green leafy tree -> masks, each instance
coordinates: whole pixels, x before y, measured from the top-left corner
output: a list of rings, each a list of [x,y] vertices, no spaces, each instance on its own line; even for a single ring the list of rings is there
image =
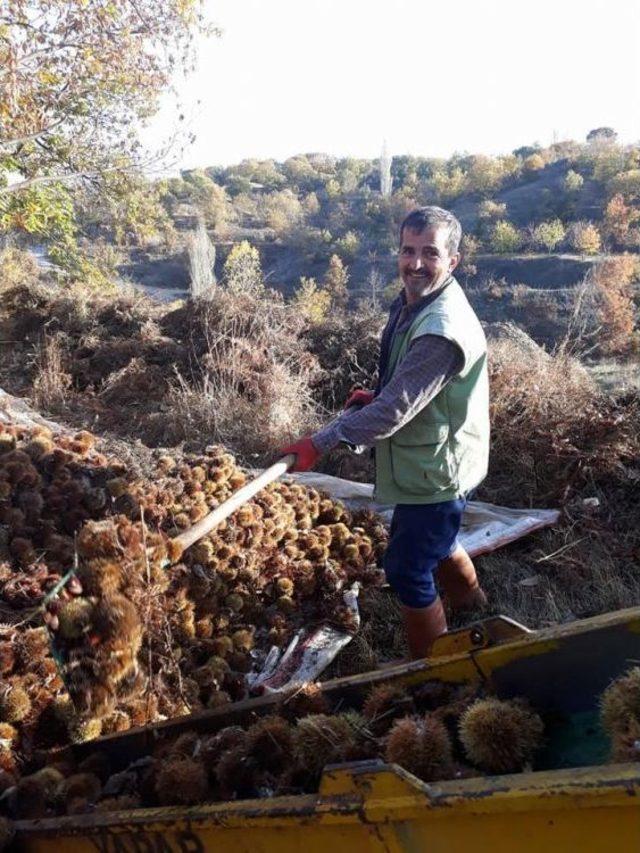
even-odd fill
[[[586,141],[589,143],[599,143],[604,142],[609,143],[617,141],[617,134],[613,128],[604,126],[596,128],[589,131],[586,137]]]
[[[533,235],[535,243],[544,248],[550,253],[565,239],[565,229],[563,224],[560,219],[555,219],[550,221],[540,223],[534,230]]]
[[[499,254],[504,254],[516,252],[522,246],[522,238],[517,228],[509,222],[505,220],[501,220],[496,223],[491,231],[490,244],[493,251]]]
[[[233,247],[226,260],[223,269],[223,283],[229,291],[237,293],[249,293],[256,294],[261,292],[264,288],[263,277],[258,249],[250,245],[248,241],[243,241]]]

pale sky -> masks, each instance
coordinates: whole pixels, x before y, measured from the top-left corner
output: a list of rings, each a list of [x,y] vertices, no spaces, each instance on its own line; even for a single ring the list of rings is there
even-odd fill
[[[222,37],[198,41],[198,70],[179,86],[181,107],[198,139],[184,154],[181,167],[228,165],[249,158],[283,160],[297,153],[322,152],[337,156],[378,157],[385,138],[391,153],[447,157],[456,152],[498,154],[535,141],[545,144],[568,137],[583,141],[588,130],[603,125],[615,127],[624,143],[640,141],[640,4],[635,0],[456,0],[236,0],[206,0],[207,15],[223,32]],[[147,140],[158,140],[169,131],[179,108],[169,99],[147,132]]]

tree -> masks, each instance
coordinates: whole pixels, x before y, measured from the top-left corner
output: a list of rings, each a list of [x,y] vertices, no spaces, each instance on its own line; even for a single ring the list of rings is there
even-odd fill
[[[312,324],[318,324],[324,320],[329,309],[331,298],[327,291],[319,288],[313,278],[308,278],[304,276],[300,278],[300,285],[294,295],[293,303],[299,312]]]
[[[203,297],[211,294],[216,283],[214,270],[216,251],[207,234],[204,221],[200,218],[194,231],[188,235],[186,245],[190,278],[190,293],[193,298]]]
[[[501,203],[488,199],[481,202],[478,207],[478,217],[482,220],[491,220],[495,221],[503,218],[506,214],[507,207],[506,203]]]
[[[610,142],[615,142],[617,139],[617,134],[613,128],[607,127],[599,127],[589,131],[586,137],[587,143]]]
[[[633,203],[640,202],[640,168],[634,168],[618,173],[608,182],[607,187],[611,194],[622,193],[627,201]]]
[[[499,188],[505,174],[503,161],[482,155],[478,155],[471,158],[468,169],[466,173],[466,184],[468,191],[477,193],[484,195],[490,194]]]
[[[391,174],[392,159],[389,153],[387,144],[385,139],[383,146],[379,163],[380,187],[380,192],[383,197],[387,197],[391,196],[393,181]]]
[[[3,129],[0,144],[0,211],[6,227],[21,229],[26,217],[31,222],[32,232],[50,239],[51,233],[46,224],[51,209],[70,192],[63,187],[80,181],[96,189],[106,176],[144,164],[137,128],[158,109],[159,96],[177,67],[190,67],[192,60],[192,38],[195,31],[204,29],[200,12],[201,0],[63,0],[3,0],[0,16],[0,123]],[[34,229],[33,206],[41,208],[45,231]],[[74,235],[69,229],[61,242],[71,251]]]
[[[584,178],[578,173],[570,169],[565,176],[564,187],[567,192],[572,194],[578,192],[582,187],[584,183]]]
[[[334,253],[330,259],[328,268],[323,280],[322,285],[324,291],[329,294],[331,308],[341,310],[346,308],[348,302],[349,296],[348,286],[349,276],[348,272],[339,256]]]
[[[132,245],[144,247],[161,242],[173,244],[175,237],[175,230],[168,214],[161,201],[166,188],[163,182],[151,182],[138,175],[114,172],[104,177],[100,194],[79,192],[76,196],[76,217],[81,225],[86,226],[86,210],[93,202],[95,206],[92,215],[97,224],[107,229],[109,239],[113,240],[119,246]]]
[[[511,253],[517,251],[522,244],[522,239],[518,229],[509,222],[505,220],[501,220],[496,223],[491,233],[490,242],[492,250],[496,253],[501,254]]]
[[[273,192],[263,198],[263,210],[266,223],[269,227],[274,229],[279,234],[285,234],[304,218],[302,205],[295,194],[289,188],[281,191]]]
[[[535,228],[533,233],[534,241],[539,245],[543,247],[550,253],[565,239],[565,229],[563,223],[558,218],[550,221],[541,223]]]
[[[626,244],[627,239],[630,227],[634,219],[634,212],[625,202],[624,196],[620,193],[616,193],[609,201],[605,209],[605,213],[602,225],[602,230],[603,236],[611,238],[617,244],[621,246]]]
[[[204,220],[206,227],[213,229],[219,234],[224,234],[228,223],[233,222],[237,216],[226,188],[218,184],[202,169],[196,169],[183,172],[184,184],[185,189],[192,204],[197,207]]]
[[[360,240],[357,234],[352,231],[348,231],[336,241],[335,246],[336,250],[341,257],[348,260],[353,260],[360,248]]]
[[[592,279],[597,295],[597,317],[600,326],[597,339],[600,351],[606,354],[619,354],[628,351],[632,345],[635,320],[635,312],[633,284],[637,276],[637,260],[634,256],[626,254],[618,257],[609,258],[597,264],[592,273]]]
[[[264,287],[259,251],[245,240],[233,247],[226,260],[223,269],[223,281],[228,290],[237,293],[260,293]]]
[[[525,172],[531,175],[545,167],[545,161],[540,153],[533,153],[526,158],[523,165]]]
[[[569,243],[578,253],[586,255],[597,254],[601,246],[601,240],[599,232],[597,228],[593,223],[580,221],[573,224],[570,228],[568,232]]]
[[[48,0],[4,0],[0,41],[0,107],[3,129],[2,194],[15,193],[33,185],[99,176],[103,171],[135,162],[141,149],[134,127],[157,110],[158,98],[177,66],[191,64],[191,44],[194,28],[200,28],[199,0],[122,0],[106,4],[103,0],[67,0],[53,4]],[[9,172],[19,179],[9,183]]]

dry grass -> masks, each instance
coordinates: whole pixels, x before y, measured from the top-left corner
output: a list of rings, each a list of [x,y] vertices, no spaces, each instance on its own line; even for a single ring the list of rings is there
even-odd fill
[[[63,336],[59,334],[50,336],[45,334],[36,350],[32,397],[35,407],[40,411],[51,413],[63,411],[67,402],[72,379],[67,370],[67,355],[63,340]]]

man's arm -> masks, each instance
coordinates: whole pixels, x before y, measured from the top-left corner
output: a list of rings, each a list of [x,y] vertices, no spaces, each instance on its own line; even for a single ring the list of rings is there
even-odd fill
[[[357,445],[372,446],[377,441],[389,437],[408,422],[431,401],[463,365],[463,354],[457,345],[443,337],[435,335],[425,335],[416,339],[393,377],[371,404],[357,411],[348,411],[328,426],[311,436],[313,444],[322,454],[341,442]]]

